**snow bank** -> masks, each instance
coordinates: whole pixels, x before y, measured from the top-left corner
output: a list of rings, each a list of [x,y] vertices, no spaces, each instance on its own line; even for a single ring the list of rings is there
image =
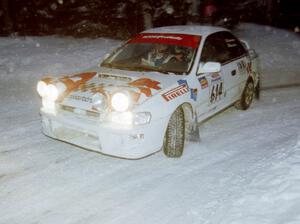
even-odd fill
[[[66,37],[62,38],[54,36],[47,37],[1,38],[0,36],[0,76],[1,80],[14,79],[20,80],[24,83],[31,82],[32,79],[36,80],[46,75],[57,75],[73,73],[88,69],[97,65],[100,61],[103,55],[108,52],[117,45],[120,41],[102,38],[94,39],[78,39]]]
[[[239,37],[248,41],[252,47],[256,50],[260,57],[262,78],[262,86],[265,87],[278,86],[294,84],[300,84],[300,35],[289,31],[277,28],[266,26],[251,24],[242,24],[234,31]]]

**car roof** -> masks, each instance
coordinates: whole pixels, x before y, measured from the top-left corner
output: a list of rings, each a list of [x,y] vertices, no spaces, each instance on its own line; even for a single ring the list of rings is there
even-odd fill
[[[173,33],[184,34],[199,35],[203,37],[205,37],[213,33],[219,32],[222,31],[230,31],[224,28],[215,26],[210,26],[192,25],[183,25],[179,26],[169,26],[154,28],[143,31],[142,33]]]

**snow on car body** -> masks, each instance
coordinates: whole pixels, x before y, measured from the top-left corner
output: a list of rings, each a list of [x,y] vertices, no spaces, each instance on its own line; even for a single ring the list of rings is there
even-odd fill
[[[48,136],[89,149],[113,156],[128,158],[141,158],[162,149],[168,157],[179,157],[182,153],[185,140],[192,136],[193,132],[197,132],[197,123],[204,120],[221,110],[235,103],[242,109],[247,109],[252,101],[254,89],[259,87],[259,79],[255,51],[249,51],[247,42],[242,43],[227,30],[222,28],[203,26],[172,26],[147,30],[128,41],[105,59],[96,71],[89,72],[58,78],[45,78],[38,83],[38,91],[42,98],[43,105],[41,109],[43,132]],[[159,60],[154,61],[154,54]],[[181,56],[177,59],[178,51]]]

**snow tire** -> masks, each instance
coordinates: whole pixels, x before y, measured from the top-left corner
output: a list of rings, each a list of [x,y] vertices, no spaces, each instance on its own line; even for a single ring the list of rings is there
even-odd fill
[[[185,139],[185,124],[184,111],[182,107],[178,107],[171,116],[170,120],[169,121],[167,129],[165,134],[163,148],[164,153],[167,157],[176,158],[181,157],[183,152]]]
[[[250,106],[253,100],[255,94],[255,90],[253,81],[252,80],[248,80],[243,91],[241,98],[236,104],[236,108],[243,110],[247,110]]]

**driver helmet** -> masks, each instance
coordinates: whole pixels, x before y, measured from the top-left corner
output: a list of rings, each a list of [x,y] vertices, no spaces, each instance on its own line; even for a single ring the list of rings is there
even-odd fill
[[[167,45],[163,44],[157,44],[154,49],[155,58],[158,59],[160,59],[164,57],[168,54],[169,50],[169,47]]]

